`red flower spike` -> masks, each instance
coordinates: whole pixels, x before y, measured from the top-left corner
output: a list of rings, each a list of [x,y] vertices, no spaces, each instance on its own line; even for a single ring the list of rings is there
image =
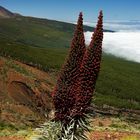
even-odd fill
[[[71,90],[72,88],[73,90],[73,86],[80,74],[80,68],[86,48],[85,47],[85,42],[83,30],[83,22],[82,13],[80,13],[73,39],[71,45],[70,51],[65,63],[63,66],[58,79],[57,82],[55,89],[52,93],[54,105],[56,110],[55,118],[58,120],[65,121],[66,117],[69,116],[69,113],[75,102],[75,96]]]
[[[101,10],[98,18],[98,22],[96,28],[92,37],[92,39],[89,46],[86,51],[84,56],[80,70],[81,73],[79,78],[75,84],[75,88],[72,89],[76,97],[76,102],[74,108],[72,109],[76,111],[75,115],[80,117],[82,114],[86,113],[86,111],[90,105],[93,94],[95,87],[96,82],[100,68],[101,57],[102,53],[102,49],[103,31],[103,20],[102,22],[103,15]],[[71,115],[73,117],[74,117],[72,113]],[[76,87],[76,90],[74,90],[75,89]]]

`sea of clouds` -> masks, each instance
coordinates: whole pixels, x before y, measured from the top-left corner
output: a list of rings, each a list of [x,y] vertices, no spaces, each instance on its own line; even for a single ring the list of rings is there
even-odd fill
[[[104,28],[116,31],[117,32],[104,32],[103,47],[103,51],[110,54],[133,61],[140,63],[140,21],[136,22],[132,21],[134,22],[109,22],[104,24]],[[88,45],[91,40],[92,32],[85,32],[86,45],[87,43]],[[90,25],[92,24],[87,23],[84,24],[92,26]]]

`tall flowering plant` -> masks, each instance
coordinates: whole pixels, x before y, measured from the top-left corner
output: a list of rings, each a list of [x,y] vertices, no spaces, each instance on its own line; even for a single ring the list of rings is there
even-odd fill
[[[55,119],[56,121],[60,121],[62,125],[62,132],[60,138],[60,140],[66,139],[71,140],[81,139],[79,140],[86,139],[86,138],[83,133],[86,128],[87,130],[86,123],[87,123],[85,117],[88,112],[89,106],[90,108],[91,101],[95,88],[96,81],[99,73],[102,53],[103,27],[103,15],[102,11],[100,11],[97,24],[91,40],[90,44],[86,49],[85,44],[83,29],[83,22],[82,13],[80,13],[75,33],[72,42],[69,54],[64,65],[63,66],[59,76],[57,82],[56,86],[52,94],[55,108],[56,112],[55,113]]]
[[[103,15],[101,10],[98,18],[98,22],[94,32],[92,36],[92,39],[84,55],[82,63],[80,69],[80,75],[75,84],[75,88],[72,90],[74,93],[76,97],[75,105],[73,109],[75,112],[76,113],[71,115],[78,115],[79,118],[81,116],[88,111],[95,88],[95,86],[99,71],[100,71],[100,66],[102,53],[102,49],[103,31],[103,20],[102,22]]]
[[[63,66],[59,75],[55,89],[52,94],[55,108],[56,112],[55,111],[55,116],[56,120],[59,120],[64,121],[69,120],[68,116],[71,109],[74,104],[75,99],[73,98],[75,97],[74,95],[70,93],[70,91],[76,80],[79,76],[80,72],[80,68],[83,57],[84,54],[86,49],[85,44],[85,42],[83,30],[83,20],[82,13],[79,14],[79,20],[78,18],[77,24],[74,35],[71,45],[68,57],[67,58],[64,65]]]

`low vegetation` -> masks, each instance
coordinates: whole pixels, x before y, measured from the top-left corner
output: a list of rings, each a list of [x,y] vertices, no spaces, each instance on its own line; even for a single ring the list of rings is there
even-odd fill
[[[96,91],[95,100],[96,104],[100,105],[101,106],[104,104],[117,107],[120,108],[137,109],[138,111],[140,108],[140,94],[139,96],[140,91],[139,87],[140,79],[139,75],[140,73],[140,64],[138,63],[133,62],[121,59],[122,58],[117,58],[113,56],[105,54],[104,55],[102,61],[101,70],[97,83],[96,87]]]

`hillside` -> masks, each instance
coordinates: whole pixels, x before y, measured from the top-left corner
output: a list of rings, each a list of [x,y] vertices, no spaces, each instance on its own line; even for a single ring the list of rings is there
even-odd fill
[[[5,8],[1,6],[0,7],[0,18],[11,18],[15,16],[16,15]]]
[[[73,32],[75,27],[75,25],[68,23],[61,22],[44,19],[39,19],[30,17],[26,17],[18,16],[19,17],[5,19],[1,19],[0,26],[0,54],[3,56],[10,56],[13,58],[37,67],[47,71],[50,67],[51,66],[59,68],[61,59],[64,59],[66,50],[69,48],[70,42],[72,39]],[[89,30],[93,30],[93,28],[86,26],[85,27],[85,31]],[[55,63],[55,57],[57,56],[59,65]],[[47,55],[45,54],[47,54],[52,57],[47,57]],[[55,56],[53,54],[57,55]],[[35,57],[38,56],[37,58]]]
[[[48,73],[46,73],[34,68],[13,60],[7,59],[0,57],[0,125],[0,129],[2,129],[2,126],[9,125],[9,124],[14,125],[13,128],[17,124],[19,128],[22,127],[31,126],[37,124],[43,120],[44,120],[44,112],[49,114],[49,113],[53,108],[52,102],[51,100],[50,91],[52,90],[54,82],[53,81]]]
[[[59,70],[65,59],[66,55],[67,55],[75,25],[73,24],[56,21],[52,20],[35,18],[31,17],[17,16],[13,18],[6,18],[0,19],[0,55],[12,59],[19,61],[23,63],[40,69],[50,73],[58,73]],[[105,54],[103,55],[101,71],[97,84],[96,89],[96,98],[95,103],[102,107],[105,104],[121,108],[140,109],[140,94],[139,96],[140,91],[139,86],[140,80],[139,76],[140,70],[140,64],[138,63],[128,61],[109,55]],[[89,31],[94,30],[90,27],[84,25],[85,31]]]
[[[20,16],[18,17],[5,19],[1,19],[0,26],[0,54],[3,56],[10,56],[15,59],[17,59],[25,63],[40,67],[45,70],[49,70],[50,64],[52,67],[52,62],[50,61],[53,61],[54,67],[59,67],[55,62],[55,57],[53,54],[57,55],[58,59],[58,60],[65,57],[64,52],[68,49],[70,42],[71,41],[74,28],[75,25],[67,23],[60,22],[43,19],[32,18],[30,17],[24,17]],[[47,52],[51,58],[47,57]],[[91,27],[87,27],[85,28],[90,28],[91,31]],[[37,58],[35,57],[38,56]]]
[[[51,111],[53,108],[52,101],[50,95],[55,83],[56,79],[56,72],[44,72],[30,66],[17,61],[12,60],[8,58],[0,57],[0,127],[1,133],[0,131],[0,136],[2,140],[24,140],[30,136],[34,135],[33,127],[38,127],[38,124],[42,123],[45,119],[43,115],[45,111],[48,119],[52,118]],[[90,138],[103,139],[111,137],[112,138],[120,138],[124,137],[131,136],[135,138],[139,135],[139,123],[135,121],[130,122],[121,117],[122,115],[118,118],[107,116],[101,116],[100,108],[96,113],[97,117],[93,119],[92,126],[95,127],[94,130],[87,134]],[[128,108],[129,106],[128,104],[129,100],[125,98],[121,100],[121,97],[117,96],[112,91],[112,95],[102,93],[103,87],[95,89],[97,92],[95,96],[96,100],[94,102],[100,105],[107,104],[112,106],[113,105],[117,107],[117,103],[122,104],[121,108],[122,107]],[[118,65],[109,71],[110,65],[119,60],[119,59],[109,56],[104,55],[102,65],[108,66],[101,72],[101,76],[108,76],[112,70],[114,71]],[[100,84],[101,80],[106,81],[104,82],[110,82],[106,78],[100,77],[97,84],[97,88]],[[129,63],[134,66],[133,63],[124,61],[120,61],[126,66],[130,67]],[[106,90],[108,90],[110,85],[107,83],[106,86]],[[113,76],[109,78],[114,82]],[[134,100],[130,103],[135,105]],[[126,112],[130,118],[130,113]],[[99,108],[95,107],[94,111]],[[104,63],[105,60],[109,63]],[[118,67],[121,69],[124,67]],[[108,70],[108,74],[104,74],[107,72]],[[100,88],[100,94],[98,92]],[[133,119],[135,120],[136,115]],[[115,105],[112,102],[116,103]],[[111,99],[111,104],[110,103]]]

